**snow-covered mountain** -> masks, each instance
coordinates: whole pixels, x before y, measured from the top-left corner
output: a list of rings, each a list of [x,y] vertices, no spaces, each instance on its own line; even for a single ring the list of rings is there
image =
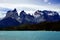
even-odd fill
[[[17,19],[18,17],[18,13],[16,9],[12,10],[11,12],[11,10],[6,13],[6,17],[4,18],[12,17],[10,18]]]
[[[11,18],[15,19],[21,23],[38,23],[42,22],[47,21],[51,22],[60,20],[60,18],[58,12],[54,11],[49,11],[45,10],[41,11],[39,10],[35,11],[34,15],[27,14],[24,10],[20,12],[20,15],[18,15],[18,13],[16,9],[13,10],[9,11],[8,11],[5,18],[11,17]]]
[[[59,13],[55,11],[49,11],[45,10],[41,12],[45,13],[44,14],[44,19],[45,17],[46,21],[54,22],[55,21],[59,21],[60,20]]]
[[[45,21],[42,11],[38,10],[37,11],[36,10],[34,14],[35,20],[35,22],[40,23],[40,22],[44,22]]]
[[[34,16],[29,14],[25,14],[27,13],[25,11],[21,11],[20,14],[20,19],[22,22],[23,23],[29,23],[33,24],[34,22]]]
[[[11,23],[13,22],[13,25],[15,25],[15,23],[18,23],[18,24],[37,24],[37,23],[40,23],[45,21],[47,21],[47,22],[55,22],[55,21],[60,21],[60,16],[59,16],[59,13],[55,11],[47,11],[47,10],[43,10],[42,12],[41,10],[38,10],[34,12],[34,15],[28,14],[24,10],[20,12],[19,16],[18,13],[16,9],[7,11],[5,18],[0,21],[0,25],[2,25],[3,24],[3,25],[6,25],[4,24],[6,22],[7,23],[8,22],[9,24],[8,25],[10,24],[10,22],[9,21],[11,21]],[[16,20],[14,21],[14,20]],[[16,22],[15,22],[16,21]],[[19,23],[18,22],[19,22]],[[11,26],[12,26],[12,25]]]
[[[38,10],[34,13],[34,17],[35,16],[37,20],[35,21],[40,20],[37,22],[41,21],[39,22],[46,21],[50,22],[59,21],[60,20],[59,13],[55,11],[50,11],[46,10],[42,11]]]

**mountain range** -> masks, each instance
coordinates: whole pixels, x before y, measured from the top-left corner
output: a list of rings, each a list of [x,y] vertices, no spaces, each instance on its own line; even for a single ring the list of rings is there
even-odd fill
[[[24,24],[36,24],[47,21],[48,22],[55,22],[60,21],[60,17],[58,12],[54,11],[42,10],[44,11],[38,10],[34,12],[34,15],[27,14],[23,9],[20,13],[20,15],[18,15],[18,13],[16,9],[12,10],[7,11],[6,15],[0,22],[0,27],[7,27],[12,26],[16,26]]]

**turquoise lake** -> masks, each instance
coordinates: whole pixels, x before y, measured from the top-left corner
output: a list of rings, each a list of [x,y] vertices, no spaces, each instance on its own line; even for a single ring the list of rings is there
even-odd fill
[[[60,40],[60,32],[52,31],[0,31],[0,40]]]

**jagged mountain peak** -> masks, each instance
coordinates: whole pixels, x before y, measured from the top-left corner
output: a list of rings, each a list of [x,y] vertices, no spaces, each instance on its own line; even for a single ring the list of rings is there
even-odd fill
[[[16,9],[12,10],[10,10],[6,13],[6,17],[5,18],[11,17],[12,18],[17,19],[18,17],[18,13]]]
[[[12,12],[17,12],[17,11],[16,7]]]
[[[25,14],[27,13],[23,10],[19,13],[21,14]]]
[[[11,11],[8,11],[6,15],[7,18],[10,17],[16,20],[21,23],[33,23],[31,24],[36,23],[38,23],[46,21],[51,21],[49,22],[54,21],[58,21],[59,19],[59,15],[57,15],[58,13],[54,11],[50,11],[44,10],[43,11],[39,10],[35,11],[34,15],[35,14],[35,16],[33,15],[28,14],[23,10],[21,11],[19,16],[18,17],[18,13],[16,9],[15,9]],[[48,16],[50,15],[47,15],[51,13],[56,15],[52,16]]]

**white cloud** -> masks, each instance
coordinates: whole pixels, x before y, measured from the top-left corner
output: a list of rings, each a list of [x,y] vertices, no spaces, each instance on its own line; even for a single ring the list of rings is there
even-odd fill
[[[60,8],[54,6],[48,5],[43,5],[45,6],[40,5],[36,5],[30,4],[14,4],[8,3],[10,4],[4,3],[5,4],[1,3],[3,4],[0,3],[0,7],[7,8],[12,8],[10,9],[19,8],[25,8],[23,7],[28,8],[32,9],[30,8],[34,9],[39,10],[37,9],[44,10],[51,10],[53,9],[56,10],[54,9],[59,10]],[[52,4],[50,2],[47,4]]]
[[[1,4],[0,2],[0,7],[7,8],[12,8],[10,9],[19,8],[23,8],[21,7],[25,8],[23,7],[28,8],[39,10],[37,9],[42,10],[50,10],[54,9],[55,10],[59,10],[60,8],[53,6],[49,5],[51,6],[46,5],[42,6],[43,5],[39,5],[27,4],[9,4],[11,3],[7,4],[8,3]],[[50,4],[52,3],[47,3]]]
[[[44,0],[44,2],[48,2],[48,0]]]
[[[51,5],[51,2],[48,2],[49,5]]]

